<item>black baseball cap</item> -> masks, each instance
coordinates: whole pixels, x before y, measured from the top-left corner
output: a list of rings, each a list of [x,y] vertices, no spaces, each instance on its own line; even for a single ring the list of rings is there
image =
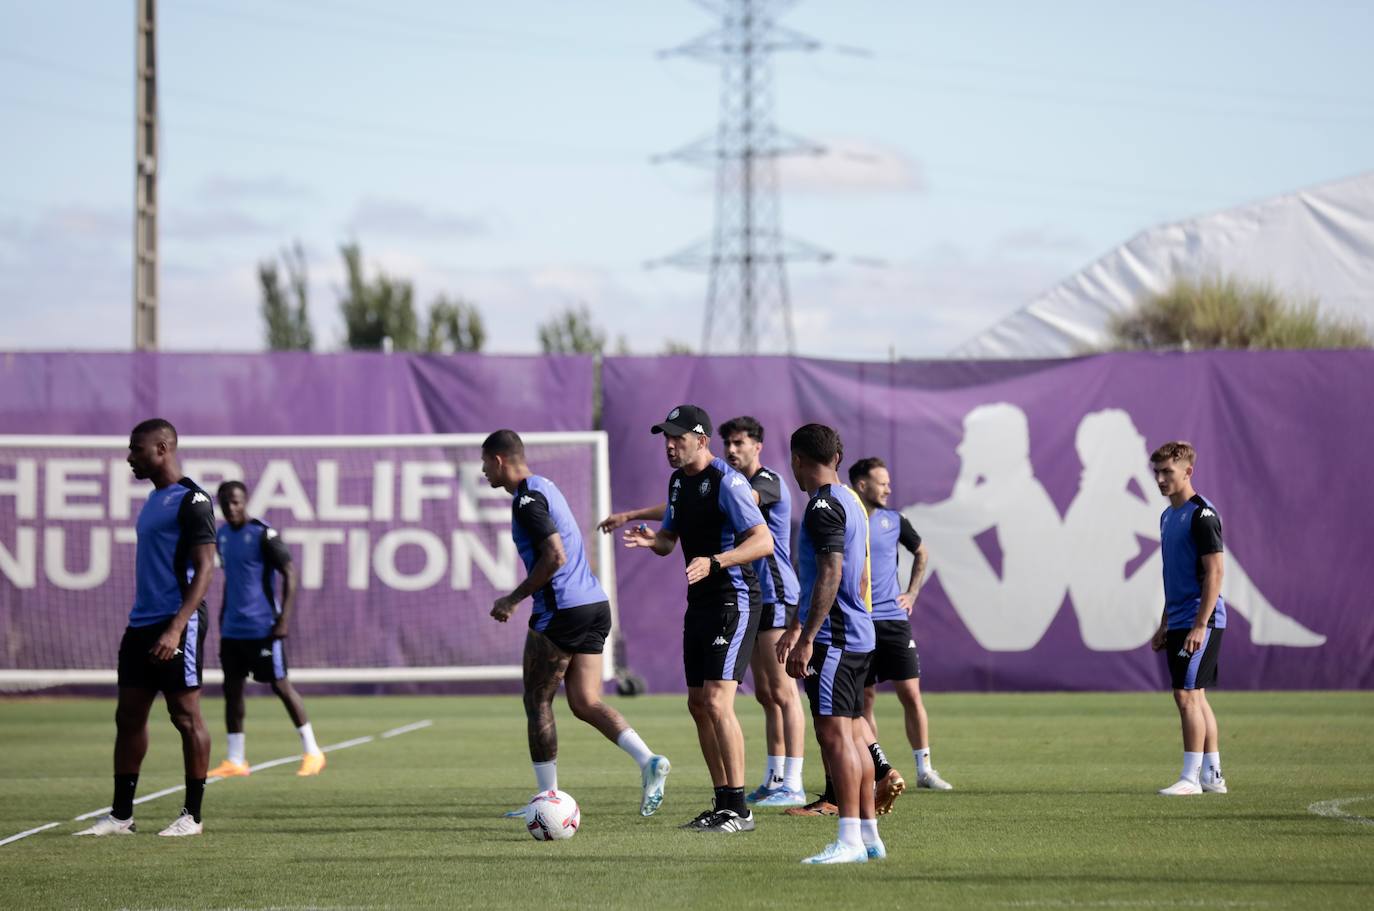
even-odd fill
[[[706,411],[697,406],[685,404],[673,408],[665,419],[651,428],[652,434],[664,433],[674,436],[680,436],[687,433],[694,433],[710,437],[712,430],[711,421]]]

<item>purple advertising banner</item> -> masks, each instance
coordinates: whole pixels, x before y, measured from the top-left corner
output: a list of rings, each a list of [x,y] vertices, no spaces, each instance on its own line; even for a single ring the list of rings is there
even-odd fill
[[[184,434],[225,434],[313,435],[482,432],[506,426],[524,431],[580,431],[592,428],[592,358],[584,356],[515,356],[281,352],[261,354],[108,353],[0,353],[0,434],[125,434],[139,421],[156,416],[168,419]]]
[[[1200,453],[1193,482],[1223,517],[1226,552],[1224,594],[1230,619],[1221,660],[1220,686],[1240,689],[1374,688],[1374,562],[1365,557],[1374,502],[1366,461],[1374,443],[1374,351],[1121,354],[1058,361],[853,363],[782,358],[608,358],[604,367],[603,427],[609,433],[614,510],[664,502],[669,467],[651,426],[682,402],[703,406],[717,424],[740,414],[756,416],[766,428],[762,461],[789,481],[796,517],[805,501],[791,480],[787,439],[794,428],[812,420],[836,427],[845,444],[842,470],[859,458],[878,455],[890,466],[894,491],[888,505],[908,516],[929,547],[931,567],[912,616],[927,688],[938,690],[1104,690],[1166,687],[1164,660],[1147,646],[1163,605],[1158,517],[1168,504],[1152,483],[1147,456],[1165,440],[1188,439]],[[685,591],[682,556],[622,550],[617,559],[620,614],[628,663],[657,691],[683,689],[680,648]]]

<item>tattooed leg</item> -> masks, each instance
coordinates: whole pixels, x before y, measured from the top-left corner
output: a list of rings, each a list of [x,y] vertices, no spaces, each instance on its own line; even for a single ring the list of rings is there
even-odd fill
[[[547,762],[557,758],[557,737],[552,702],[567,669],[571,656],[560,649],[543,634],[530,630],[527,635],[523,659],[524,703],[527,719],[530,757],[535,762]]]

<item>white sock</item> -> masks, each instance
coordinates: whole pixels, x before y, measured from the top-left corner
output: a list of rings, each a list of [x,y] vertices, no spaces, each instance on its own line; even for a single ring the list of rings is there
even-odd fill
[[[630,755],[641,769],[647,765],[654,755],[639,735],[632,729],[627,729],[618,736],[616,745]]]
[[[918,778],[926,774],[931,769],[929,748],[913,750],[913,754],[915,761],[917,774]]]
[[[1195,783],[1199,782],[1199,778],[1203,755],[1201,752],[1188,752],[1184,751],[1184,757],[1183,768],[1181,774],[1181,778],[1191,781]]]
[[[321,752],[314,735],[312,724],[308,722],[297,729],[301,739],[303,753],[308,754],[316,754]]]
[[[762,784],[763,788],[775,788],[784,783],[785,757],[780,755],[768,755],[767,764],[764,778]]]
[[[1208,752],[1203,754],[1203,779],[1210,781],[1222,777],[1219,752]]]
[[[556,759],[545,762],[533,762],[533,768],[536,778],[537,790],[541,792],[551,790],[558,790]]]
[[[242,763],[246,762],[245,755],[245,733],[227,733],[227,759],[232,762],[238,763]]]
[[[839,822],[839,832],[838,841],[848,845],[860,846],[864,844],[861,833],[860,819],[840,817]]]
[[[878,830],[877,819],[860,819],[860,824],[862,839],[865,845],[881,844],[881,840]]]
[[[802,774],[804,757],[785,757],[783,769],[784,784],[786,788],[801,792],[803,788]]]

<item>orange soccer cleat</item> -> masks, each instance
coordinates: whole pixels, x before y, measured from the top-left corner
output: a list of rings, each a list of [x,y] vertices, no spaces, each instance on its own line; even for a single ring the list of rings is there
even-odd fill
[[[318,775],[324,768],[326,764],[326,758],[323,752],[317,753],[308,753],[303,756],[302,763],[296,774],[301,777]]]

